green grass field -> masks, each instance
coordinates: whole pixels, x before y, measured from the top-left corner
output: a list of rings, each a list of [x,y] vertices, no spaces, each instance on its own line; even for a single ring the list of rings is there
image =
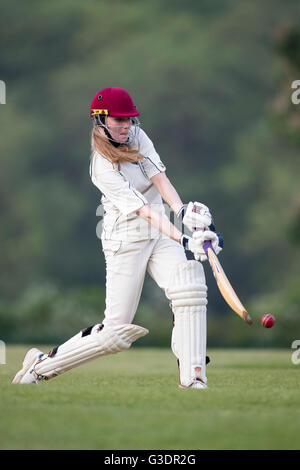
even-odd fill
[[[1,393],[0,449],[112,449],[116,450],[133,449],[173,449],[177,450],[214,449],[300,449],[300,413],[299,366],[291,363],[291,351],[279,350],[208,350],[212,363],[207,366],[209,390],[179,389],[176,361],[170,350],[133,348],[117,355],[100,358],[50,381],[34,385],[11,385],[11,379],[20,366],[27,348],[8,346],[6,352],[6,365],[0,365]]]

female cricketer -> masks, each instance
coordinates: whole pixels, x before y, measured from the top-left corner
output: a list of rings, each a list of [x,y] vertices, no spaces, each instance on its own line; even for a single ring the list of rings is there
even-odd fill
[[[139,113],[128,92],[122,88],[110,87],[98,91],[92,101],[90,112],[93,124],[91,142],[90,176],[93,183],[101,191],[104,216],[101,240],[106,263],[106,306],[102,323],[85,328],[63,344],[54,348],[47,354],[35,348],[30,349],[25,356],[22,369],[14,376],[13,383],[27,384],[49,379],[99,356],[120,352],[130,347],[133,342],[148,333],[146,329],[132,323],[139,303],[146,271],[150,274],[169,300],[173,315],[173,325],[171,346],[178,363],[180,387],[207,389],[206,364],[206,319],[207,289],[202,262],[206,260],[203,242],[210,240],[217,255],[221,249],[220,239],[214,231],[211,214],[207,206],[198,202],[183,203],[174,187],[166,175],[166,169],[147,134],[140,127],[138,119]],[[175,212],[182,223],[182,227],[189,230],[190,236],[183,233],[172,224],[165,212],[163,201]],[[191,251],[195,259],[187,260],[185,250]]]

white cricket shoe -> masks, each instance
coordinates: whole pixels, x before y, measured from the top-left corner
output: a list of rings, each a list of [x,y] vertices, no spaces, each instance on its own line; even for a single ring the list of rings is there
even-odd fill
[[[39,381],[35,372],[34,371],[34,367],[37,362],[44,356],[44,353],[36,348],[31,348],[26,354],[23,361],[23,366],[21,370],[17,372],[11,383],[15,384],[17,383],[21,384],[38,383]]]
[[[195,380],[195,381],[191,383],[191,384],[187,386],[187,385],[185,386],[181,384],[179,384],[179,388],[187,388],[204,389],[208,389],[208,387],[204,382],[199,380]]]
[[[208,388],[206,384],[206,379],[204,380],[201,375],[201,366],[200,368],[199,366],[194,368],[195,375],[195,379],[191,385],[190,384],[190,388],[202,389],[206,389]]]
[[[179,387],[182,388],[190,388],[203,389],[207,389],[208,387],[206,384],[206,376],[204,379],[201,375],[201,368],[202,367],[198,366],[194,368],[193,378],[191,378],[191,381],[185,384],[182,384],[180,380],[180,366],[179,369]],[[206,357],[206,364],[210,362],[209,358]],[[179,365],[179,360],[178,362],[178,367]],[[208,360],[208,362],[207,363],[207,358]]]
[[[206,389],[208,388],[207,385],[203,382],[199,380],[197,380],[191,384],[190,387],[191,388],[202,389]]]

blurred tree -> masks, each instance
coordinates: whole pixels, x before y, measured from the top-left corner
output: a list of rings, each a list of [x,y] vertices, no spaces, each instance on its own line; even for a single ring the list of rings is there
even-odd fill
[[[295,300],[293,280],[299,275],[299,257],[296,249],[299,239],[299,110],[290,100],[292,80],[299,79],[299,32],[296,26],[299,21],[299,4],[293,0],[238,2],[231,0],[202,1],[154,0],[132,0],[108,2],[101,0],[54,0],[50,2],[5,0],[0,3],[0,78],[7,84],[7,104],[0,107],[0,202],[1,218],[0,241],[0,295],[3,301],[21,298],[35,285],[59,285],[60,289],[74,292],[99,285],[99,295],[105,280],[104,261],[96,234],[96,211],[101,195],[91,183],[88,172],[90,147],[89,105],[96,90],[108,86],[122,86],[130,91],[141,112],[142,127],[148,132],[167,167],[167,172],[184,201],[201,200],[212,209],[217,227],[225,236],[225,247],[221,256],[226,271],[246,304],[266,292],[276,291],[284,284]],[[210,312],[226,314],[228,310],[217,291],[213,278],[206,268],[209,287]],[[162,301],[156,311],[165,310],[166,303]],[[275,259],[282,271],[273,268]],[[144,305],[143,312],[152,311]]]

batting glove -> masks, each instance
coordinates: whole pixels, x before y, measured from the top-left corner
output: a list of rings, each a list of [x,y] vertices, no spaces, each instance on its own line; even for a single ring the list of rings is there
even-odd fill
[[[204,241],[210,241],[214,250],[216,254],[219,254],[222,249],[219,245],[219,239],[216,233],[212,231],[208,230],[201,230],[193,232],[192,238],[185,235],[182,235],[181,239],[181,243],[184,248],[192,252],[196,260],[203,262],[207,260],[207,256],[203,247]]]
[[[197,229],[207,229],[212,223],[212,216],[207,206],[198,202],[189,202],[189,204],[182,207],[177,215],[177,216],[188,229],[192,232]]]

